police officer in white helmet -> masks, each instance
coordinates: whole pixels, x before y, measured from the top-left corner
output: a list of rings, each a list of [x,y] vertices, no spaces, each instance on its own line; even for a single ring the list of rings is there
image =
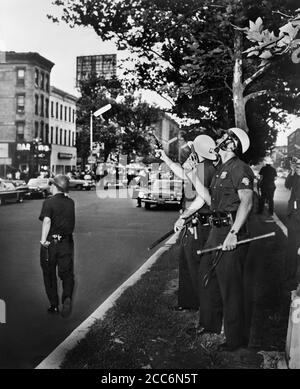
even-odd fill
[[[216,150],[221,158],[221,162],[212,180],[210,188],[212,219],[211,217],[211,230],[205,247],[212,247],[223,245],[222,250],[208,254],[202,256],[200,263],[201,288],[200,293],[200,324],[205,332],[221,332],[223,317],[226,342],[220,347],[226,350],[231,351],[248,344],[250,328],[250,315],[244,302],[245,294],[245,264],[248,246],[244,245],[237,246],[237,241],[243,239],[247,236],[247,219],[252,207],[253,197],[253,184],[254,176],[250,167],[238,157],[248,150],[250,143],[247,133],[241,129],[235,127],[227,130],[216,142],[217,146]],[[224,309],[220,309],[220,299]],[[210,300],[210,304],[203,303]]]

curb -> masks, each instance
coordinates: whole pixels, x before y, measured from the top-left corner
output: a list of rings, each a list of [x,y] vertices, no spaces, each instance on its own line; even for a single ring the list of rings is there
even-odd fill
[[[76,328],[72,332],[69,336],[50,353],[40,364],[35,367],[35,369],[59,369],[67,353],[77,345],[79,341],[84,338],[96,320],[103,319],[108,310],[112,308],[118,298],[122,295],[125,290],[136,283],[140,279],[143,274],[147,272],[163,253],[169,250],[171,246],[175,244],[179,233],[174,233],[169,240],[150,257],[149,257],[145,263],[122,284],[85,320]]]

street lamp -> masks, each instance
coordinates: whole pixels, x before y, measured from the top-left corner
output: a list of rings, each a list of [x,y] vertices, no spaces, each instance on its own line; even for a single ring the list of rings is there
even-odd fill
[[[110,109],[112,108],[111,104],[107,104],[99,109],[93,113],[94,112],[90,111],[90,155],[92,156],[93,137],[93,116],[97,117],[100,116],[101,116],[101,119],[104,120],[102,116],[101,115]]]

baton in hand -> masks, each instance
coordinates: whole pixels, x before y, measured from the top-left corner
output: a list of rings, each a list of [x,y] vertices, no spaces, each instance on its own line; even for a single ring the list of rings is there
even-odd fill
[[[174,229],[171,230],[167,232],[167,233],[151,244],[148,248],[148,250],[151,250],[152,249],[160,243],[166,239],[170,236],[174,234]]]
[[[271,233],[266,234],[242,240],[237,242],[237,245],[248,243],[256,240],[268,238],[274,236],[275,236],[275,232],[271,232]],[[197,250],[197,254],[199,255],[203,254],[208,253],[222,249],[223,245],[221,245],[214,247],[201,250]]]

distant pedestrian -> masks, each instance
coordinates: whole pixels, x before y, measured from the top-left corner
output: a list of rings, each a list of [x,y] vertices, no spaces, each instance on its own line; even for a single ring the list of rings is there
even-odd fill
[[[17,170],[15,174],[15,178],[16,180],[20,180],[21,173],[20,170]]]
[[[48,310],[49,313],[59,313],[59,299],[57,289],[57,280],[56,271],[58,268],[58,275],[62,282],[63,293],[62,294],[62,302],[63,306],[61,314],[65,317],[71,314],[72,296],[74,285],[73,260],[74,253],[73,232],[75,224],[75,212],[74,201],[66,195],[69,185],[69,180],[67,176],[63,175],[58,175],[50,180],[52,197],[44,200],[39,220],[43,221],[41,239],[40,258],[46,292],[50,303]]]
[[[259,206],[258,213],[262,213],[264,208],[265,202],[268,201],[268,206],[269,214],[273,216],[274,208],[274,193],[276,188],[275,181],[277,174],[276,170],[271,166],[272,160],[268,158],[264,167],[262,167],[259,173],[261,177],[258,184],[260,191]]]

